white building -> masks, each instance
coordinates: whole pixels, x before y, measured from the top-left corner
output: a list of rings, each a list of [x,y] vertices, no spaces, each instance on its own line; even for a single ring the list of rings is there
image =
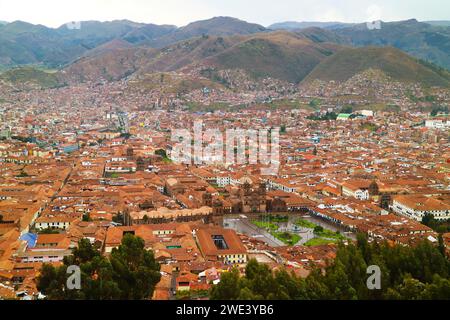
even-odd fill
[[[351,197],[355,198],[359,200],[368,200],[370,199],[370,195],[368,190],[364,189],[364,190],[360,188],[349,183],[343,183],[342,186],[342,193],[344,196]]]
[[[76,218],[78,217],[59,215],[57,216],[46,216],[37,218],[35,224],[35,228],[39,231],[50,229],[54,229],[67,230],[72,222],[78,219]]]
[[[428,120],[425,122],[425,126],[428,128],[437,129],[449,129],[450,127],[450,120],[438,119],[434,119],[432,120]]]
[[[394,198],[391,208],[395,213],[414,219],[418,221],[422,221],[423,217],[427,214],[433,215],[436,220],[445,220],[450,219],[450,199],[444,200],[428,197],[421,195],[402,195]]]

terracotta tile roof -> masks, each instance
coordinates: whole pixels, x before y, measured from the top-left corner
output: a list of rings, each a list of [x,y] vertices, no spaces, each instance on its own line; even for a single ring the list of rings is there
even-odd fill
[[[201,250],[204,255],[209,257],[222,255],[246,254],[246,250],[240,239],[237,235],[235,231],[230,229],[224,229],[220,227],[205,227],[198,230],[196,234],[199,245]],[[228,248],[226,249],[218,249],[215,244],[213,240],[212,236],[222,236],[225,241]]]

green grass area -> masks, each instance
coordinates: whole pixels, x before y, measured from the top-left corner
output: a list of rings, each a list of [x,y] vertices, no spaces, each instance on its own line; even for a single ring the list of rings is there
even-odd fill
[[[374,132],[378,130],[378,126],[376,124],[367,122],[368,123],[365,123],[361,124],[360,129],[362,130],[366,130],[372,132]]]
[[[286,223],[289,221],[289,217],[287,216],[275,215],[277,216],[270,215],[266,216],[260,215],[258,219],[265,220],[276,223]]]
[[[27,66],[24,66],[8,70],[2,73],[0,77],[4,80],[8,82],[16,85],[26,83],[31,83],[40,87],[45,88],[52,88],[60,86],[61,84],[54,70],[49,70]]]
[[[302,239],[299,235],[290,233],[288,232],[272,232],[271,234],[279,240],[286,244],[290,246],[292,246],[296,244]]]
[[[286,223],[289,218],[282,216],[268,216],[266,221],[256,220],[251,222],[256,226],[269,232],[273,236],[287,245],[292,246],[298,243],[302,238],[300,235],[288,232],[280,232],[278,223]],[[336,232],[326,229],[316,224],[305,219],[298,219],[295,223],[296,226],[315,230],[314,231],[315,238],[309,241],[304,245],[309,246],[313,246],[339,242],[341,241],[349,240],[338,231]]]
[[[321,238],[324,238],[338,240],[346,240],[347,238],[338,232],[335,232],[325,229],[323,231],[319,232],[315,232],[315,235]]]
[[[311,222],[304,219],[300,219],[294,223],[298,226],[311,229],[314,229],[314,234],[316,238],[308,241],[305,245],[310,246],[322,245],[332,243],[336,243],[340,241],[344,241],[348,239],[338,231],[336,232],[326,229]]]
[[[259,228],[267,230],[270,234],[287,245],[292,246],[298,243],[302,239],[299,235],[287,232],[278,232],[279,228],[278,223],[284,223],[288,221],[288,217],[277,216],[272,218],[274,222],[253,221],[252,223]]]
[[[278,225],[275,224],[270,222],[254,221],[253,220],[253,224],[260,228],[265,229],[272,231],[277,231],[279,229]]]
[[[300,219],[296,221],[295,224],[296,225],[300,227],[312,229],[314,229],[316,226],[317,225],[307,220],[303,219]]]
[[[335,240],[329,240],[321,238],[314,238],[305,243],[305,246],[315,246],[331,244],[338,242]]]

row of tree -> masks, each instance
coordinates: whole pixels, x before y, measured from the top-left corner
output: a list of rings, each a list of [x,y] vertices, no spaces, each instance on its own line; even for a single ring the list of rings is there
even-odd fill
[[[220,283],[211,289],[210,299],[217,300],[321,300],[340,299],[344,300],[421,299],[431,299],[438,300],[450,298],[450,263],[442,249],[427,241],[422,242],[414,247],[394,246],[387,243],[369,243],[365,235],[358,235],[357,243],[348,245],[340,244],[335,258],[324,270],[316,266],[307,278],[301,278],[283,268],[274,272],[268,266],[251,259],[247,266],[245,276],[241,276],[236,269],[222,275]],[[152,252],[144,249],[144,240],[129,234],[124,236],[122,244],[107,257],[101,255],[88,240],[81,240],[71,256],[66,258],[62,266],[56,267],[47,264],[43,266],[37,283],[38,289],[50,299],[55,300],[138,300],[151,298],[156,285],[160,280],[160,266],[155,260]],[[80,268],[81,287],[77,290],[68,289],[68,271],[72,265]],[[380,270],[380,288],[371,290],[368,284],[368,272],[369,266],[377,266]]]
[[[155,259],[152,252],[145,250],[143,240],[128,233],[123,238],[121,245],[113,250],[109,258],[104,256],[85,239],[79,242],[78,248],[74,249],[73,255],[65,258],[63,266],[57,267],[47,264],[43,265],[40,275],[37,280],[37,288],[51,300],[139,300],[151,298],[156,285],[160,280],[160,266]],[[70,289],[67,284],[70,274],[67,269],[73,266],[79,267],[81,272],[81,285],[79,289]]]
[[[210,297],[216,300],[270,300],[274,299],[291,300],[352,300],[435,299],[450,299],[450,262],[440,250],[428,241],[424,241],[415,247],[393,246],[387,243],[369,243],[364,235],[359,235],[357,243],[346,246],[340,243],[337,253],[336,259],[323,270],[315,267],[306,279],[300,278],[285,270],[279,270],[274,272],[266,266],[253,260],[248,263],[245,276],[241,277],[237,270],[222,275],[221,282],[211,290]],[[369,266],[378,266],[381,271],[380,289],[370,290],[366,280],[372,275],[367,272]]]

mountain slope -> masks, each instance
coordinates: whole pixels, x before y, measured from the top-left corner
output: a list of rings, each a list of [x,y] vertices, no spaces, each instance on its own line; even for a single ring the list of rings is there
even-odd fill
[[[294,32],[298,35],[304,36],[314,42],[318,43],[329,42],[344,45],[350,45],[350,42],[348,40],[341,37],[334,32],[333,31],[320,28],[316,27],[310,27],[312,28],[307,28],[300,30]]]
[[[380,70],[393,79],[404,82],[417,82],[427,86],[441,86],[448,87],[450,83],[450,73],[433,69],[399,50],[391,47],[365,47],[363,48],[349,48],[338,52],[321,63],[311,72],[305,80],[306,83],[317,79],[325,81],[345,81],[357,74],[369,69],[375,69]]]
[[[20,21],[16,21],[0,27],[0,64],[11,66],[23,64],[30,64],[43,63],[52,66],[57,66],[73,59],[83,53],[86,49],[79,44],[64,40],[57,34],[56,30],[39,25],[34,25]]]
[[[162,25],[148,24],[141,27],[134,29],[122,37],[126,41],[133,44],[149,44],[156,39],[174,32],[177,30],[177,26],[167,25]]]
[[[80,23],[80,29],[71,29],[64,25],[56,29],[48,28],[44,26],[31,24],[20,21],[16,21],[5,25],[0,25],[0,65],[7,66],[12,66],[28,64],[42,64],[51,67],[59,68],[83,56],[89,51],[116,39],[121,39],[133,44],[154,39],[151,37],[159,37],[173,31],[176,27],[140,24],[125,20],[107,22],[85,21]]]
[[[56,72],[50,72],[31,67],[22,67],[18,68],[11,69],[0,74],[0,79],[18,89],[23,90],[48,88],[52,88],[60,86],[63,84],[60,80]]]
[[[305,29],[314,27],[321,28],[334,29],[346,27],[353,25],[353,24],[338,22],[305,22],[285,21],[287,22],[282,22],[273,24],[268,27],[268,29],[275,30],[287,30],[291,31]]]
[[[116,81],[131,75],[135,72],[150,59],[154,54],[155,49],[150,49],[131,47],[123,47],[119,46],[115,48],[111,48],[111,42],[104,47],[95,49],[88,53],[84,56],[60,71],[59,75],[66,83],[73,84],[87,82]],[[114,43],[119,42],[116,39]]]
[[[365,24],[361,24],[346,28],[333,30],[340,36],[356,46],[392,46],[404,51],[415,57],[435,63],[450,70],[450,27],[439,26],[435,26],[412,19],[413,20],[385,23],[381,23],[381,30],[369,30]]]
[[[424,23],[425,23],[436,26],[445,26],[450,27],[450,21],[446,21],[444,20],[442,21],[424,21]]]
[[[133,73],[138,77],[144,77],[151,73],[178,71],[186,67],[203,65],[208,68],[212,67],[217,70],[228,69],[242,69],[255,78],[266,77],[271,77],[296,83],[302,80],[317,64],[343,47],[333,43],[323,42],[325,39],[313,41],[307,35],[314,34],[298,34],[282,31],[247,35],[221,36],[204,36],[182,41],[162,49],[158,50],[131,48],[108,50],[97,55],[93,54],[78,60],[63,70],[63,74],[69,82],[99,79],[116,80]],[[97,48],[92,51],[104,51]],[[120,42],[116,42],[120,47]]]
[[[140,73],[147,73],[164,71],[175,71],[191,64],[198,63],[209,57],[213,56],[222,52],[240,41],[246,37],[240,36],[223,37],[219,36],[202,36],[177,43],[156,52],[146,64],[140,69]]]
[[[242,69],[246,71],[254,77],[272,77],[296,83],[302,80],[323,60],[342,48],[338,45],[329,43],[316,43],[303,36],[283,31],[275,32],[255,35],[208,59],[208,63],[227,69]]]

